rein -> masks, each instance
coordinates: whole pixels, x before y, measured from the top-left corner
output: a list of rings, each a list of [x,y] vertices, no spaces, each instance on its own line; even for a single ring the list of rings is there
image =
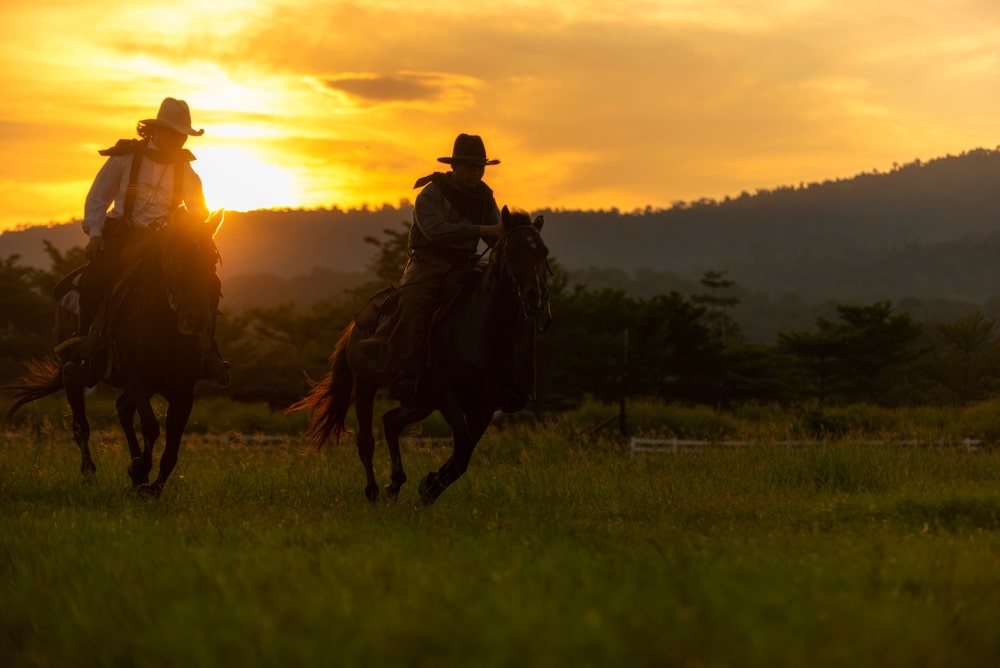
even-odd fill
[[[522,225],[512,228],[506,232],[500,241],[502,253],[499,257],[498,263],[501,274],[507,274],[513,292],[520,307],[521,317],[525,320],[529,319],[528,305],[516,276],[513,271],[505,271],[505,264],[509,264],[508,256],[512,254],[510,247],[510,241],[513,234],[523,229],[540,240],[540,236],[532,225]],[[545,321],[539,325],[539,332],[545,331],[551,322],[551,308],[547,281],[536,279],[546,315]],[[545,262],[545,272],[552,275],[547,256]],[[498,253],[495,246],[484,250],[480,257],[491,251]]]
[[[202,258],[198,254],[208,253],[212,260],[212,274],[220,259],[218,252],[212,241],[212,235],[203,239],[198,236],[200,232],[197,228],[173,230],[168,226],[156,232],[159,237],[155,240],[159,245],[158,269],[157,276],[160,288],[165,296],[169,308],[181,319],[182,297],[176,291],[177,286],[169,279],[179,274],[190,274],[198,277],[197,280],[208,280],[208,276],[201,276],[202,265],[196,263]],[[217,290],[212,290],[208,301],[217,300],[219,294]],[[168,235],[176,233],[180,237],[171,244]],[[209,249],[204,248],[204,244],[209,244]]]

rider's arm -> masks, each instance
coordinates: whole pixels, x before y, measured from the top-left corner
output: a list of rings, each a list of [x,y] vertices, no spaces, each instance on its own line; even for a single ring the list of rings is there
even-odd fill
[[[183,186],[183,195],[185,207],[195,220],[207,220],[209,213],[203,192],[202,180],[188,162],[186,169]]]
[[[504,228],[502,224],[499,209],[494,202],[491,212],[491,216],[492,220],[490,224],[479,226],[480,235],[484,240],[491,241],[496,238],[502,236],[504,232]]]
[[[458,244],[478,242],[481,226],[475,225],[466,219],[450,220],[445,213],[445,200],[443,192],[433,183],[426,186],[418,195],[415,202],[414,215],[414,223],[431,246],[449,246]]]
[[[123,178],[128,172],[131,156],[110,156],[99,171],[86,197],[84,216],[82,227],[88,237],[100,237],[103,233],[104,224],[109,208],[123,187]]]

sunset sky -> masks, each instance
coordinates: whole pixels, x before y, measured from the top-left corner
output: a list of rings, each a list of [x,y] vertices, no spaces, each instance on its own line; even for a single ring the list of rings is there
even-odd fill
[[[500,203],[526,208],[640,208],[840,177],[1000,144],[1000,5],[996,0],[737,0],[451,1],[188,0],[133,2],[118,0],[5,0],[0,11],[0,147],[0,231],[22,223],[62,222],[82,216],[84,196],[103,159],[95,151],[133,134],[137,120],[154,116],[163,96],[186,98],[203,136],[190,139],[211,208],[352,207],[413,200],[413,180],[438,168],[458,132],[479,133],[501,165],[486,171]]]

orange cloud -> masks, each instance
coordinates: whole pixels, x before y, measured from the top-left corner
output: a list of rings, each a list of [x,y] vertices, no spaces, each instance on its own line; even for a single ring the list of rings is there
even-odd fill
[[[486,175],[503,200],[522,207],[641,207],[841,176],[997,143],[1000,5],[984,0],[957,0],[930,13],[908,2],[846,3],[829,0],[688,0],[551,3],[544,5],[502,0],[484,6],[448,0],[429,6],[391,0],[361,3],[278,0],[122,4],[116,0],[50,5],[10,0],[0,10],[0,152],[18,158],[0,163],[0,226],[78,216],[87,185],[100,163],[95,150],[131,133],[167,94],[187,99],[205,136],[192,141],[189,148],[224,166],[223,156],[243,156],[258,176],[288,183],[280,188],[255,187],[255,206],[375,205],[408,197],[413,178],[434,169],[458,132],[480,133],[503,164]],[[213,181],[238,171],[211,166]],[[215,189],[236,199],[236,181]]]

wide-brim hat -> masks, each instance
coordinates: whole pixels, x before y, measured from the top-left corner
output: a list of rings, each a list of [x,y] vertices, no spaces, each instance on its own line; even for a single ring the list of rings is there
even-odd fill
[[[457,162],[469,163],[486,166],[501,164],[499,159],[488,159],[484,143],[479,135],[458,134],[455,140],[452,155],[448,157],[440,157],[437,161],[447,164],[453,164]]]
[[[204,133],[204,129],[193,130],[190,111],[187,103],[183,100],[167,97],[161,104],[155,119],[146,119],[139,122],[148,126],[164,127],[179,133],[191,136],[200,136]]]

